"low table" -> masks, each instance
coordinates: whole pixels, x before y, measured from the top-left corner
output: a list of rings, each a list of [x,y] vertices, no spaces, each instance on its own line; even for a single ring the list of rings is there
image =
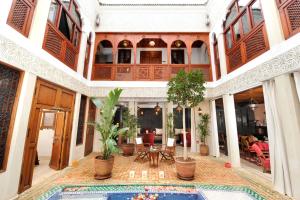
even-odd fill
[[[148,153],[150,161],[149,159],[150,168],[151,167],[158,167],[159,156],[161,149],[162,148],[156,147],[152,148],[152,149],[150,148]]]

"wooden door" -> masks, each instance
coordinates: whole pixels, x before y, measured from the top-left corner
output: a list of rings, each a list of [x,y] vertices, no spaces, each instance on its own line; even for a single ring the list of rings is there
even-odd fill
[[[61,169],[67,166],[69,157],[71,132],[74,106],[75,93],[52,84],[42,80],[37,80],[36,88],[31,110],[27,134],[25,141],[25,145],[24,150],[23,159],[18,192],[20,193],[26,190],[31,187],[37,146],[38,137],[41,121],[42,114],[42,110],[45,109],[49,110],[58,108],[65,112],[65,133],[63,137],[62,147],[61,162],[59,169]],[[54,162],[57,158],[53,159]]]
[[[84,155],[86,156],[92,152],[93,150],[94,132],[94,126],[88,125],[87,127],[86,136],[85,151]],[[88,122],[93,122],[95,121],[96,113],[96,107],[91,100],[89,103],[88,120]]]
[[[55,131],[53,141],[51,158],[50,163],[50,167],[53,169],[58,170],[60,169],[61,159],[62,147],[65,131],[65,112],[57,112],[56,114]]]
[[[162,64],[162,51],[141,51],[140,54],[140,64]]]

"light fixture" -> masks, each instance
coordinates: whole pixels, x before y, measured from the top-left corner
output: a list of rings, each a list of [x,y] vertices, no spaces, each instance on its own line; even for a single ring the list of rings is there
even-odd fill
[[[161,111],[161,106],[160,108],[158,101],[155,107],[154,106],[154,111],[157,113]]]
[[[177,48],[181,47],[181,43],[182,44],[180,40],[176,40],[178,41],[175,41],[175,45]]]
[[[123,42],[123,46],[126,47],[129,45],[127,40],[124,40]]]
[[[183,109],[178,103],[178,106],[176,107],[176,111],[180,113]]]
[[[155,46],[155,43],[152,39],[149,43],[150,46],[153,47]]]
[[[202,114],[202,110],[199,106],[198,113],[198,115],[201,116]]]
[[[98,14],[97,13],[95,23],[96,27],[99,27],[100,26],[101,18],[100,20],[100,15]]]
[[[254,111],[255,110],[257,106],[257,102],[252,98],[251,97],[248,107],[249,105],[250,109]]]

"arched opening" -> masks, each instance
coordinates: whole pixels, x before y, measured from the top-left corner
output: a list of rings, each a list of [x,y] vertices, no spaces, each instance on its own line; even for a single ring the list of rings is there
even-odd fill
[[[209,61],[208,50],[206,45],[203,41],[199,40],[197,40],[193,42],[192,47],[191,64],[207,64],[211,63]]]
[[[112,47],[113,47],[111,42],[107,40],[103,40],[98,44],[97,49],[95,60],[95,63],[98,64],[112,64],[113,62],[113,56]]]
[[[157,38],[143,38],[137,45],[137,64],[167,64],[167,43],[162,40],[163,39]]]
[[[134,63],[133,46],[131,41],[127,40],[121,40],[123,41],[119,42],[118,46],[117,63],[120,64],[132,64]]]
[[[171,64],[188,64],[188,57],[186,45],[182,40],[175,40],[171,45]]]

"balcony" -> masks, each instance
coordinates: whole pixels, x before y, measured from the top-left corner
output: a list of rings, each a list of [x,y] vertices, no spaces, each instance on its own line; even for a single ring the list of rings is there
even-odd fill
[[[209,64],[194,64],[190,65],[182,64],[135,64],[137,65],[131,64],[94,64],[94,71],[92,75],[92,80],[96,80],[119,81],[168,81],[177,74],[179,70],[184,70],[188,72],[195,70],[200,70],[203,74],[206,81],[211,81],[211,68]]]

